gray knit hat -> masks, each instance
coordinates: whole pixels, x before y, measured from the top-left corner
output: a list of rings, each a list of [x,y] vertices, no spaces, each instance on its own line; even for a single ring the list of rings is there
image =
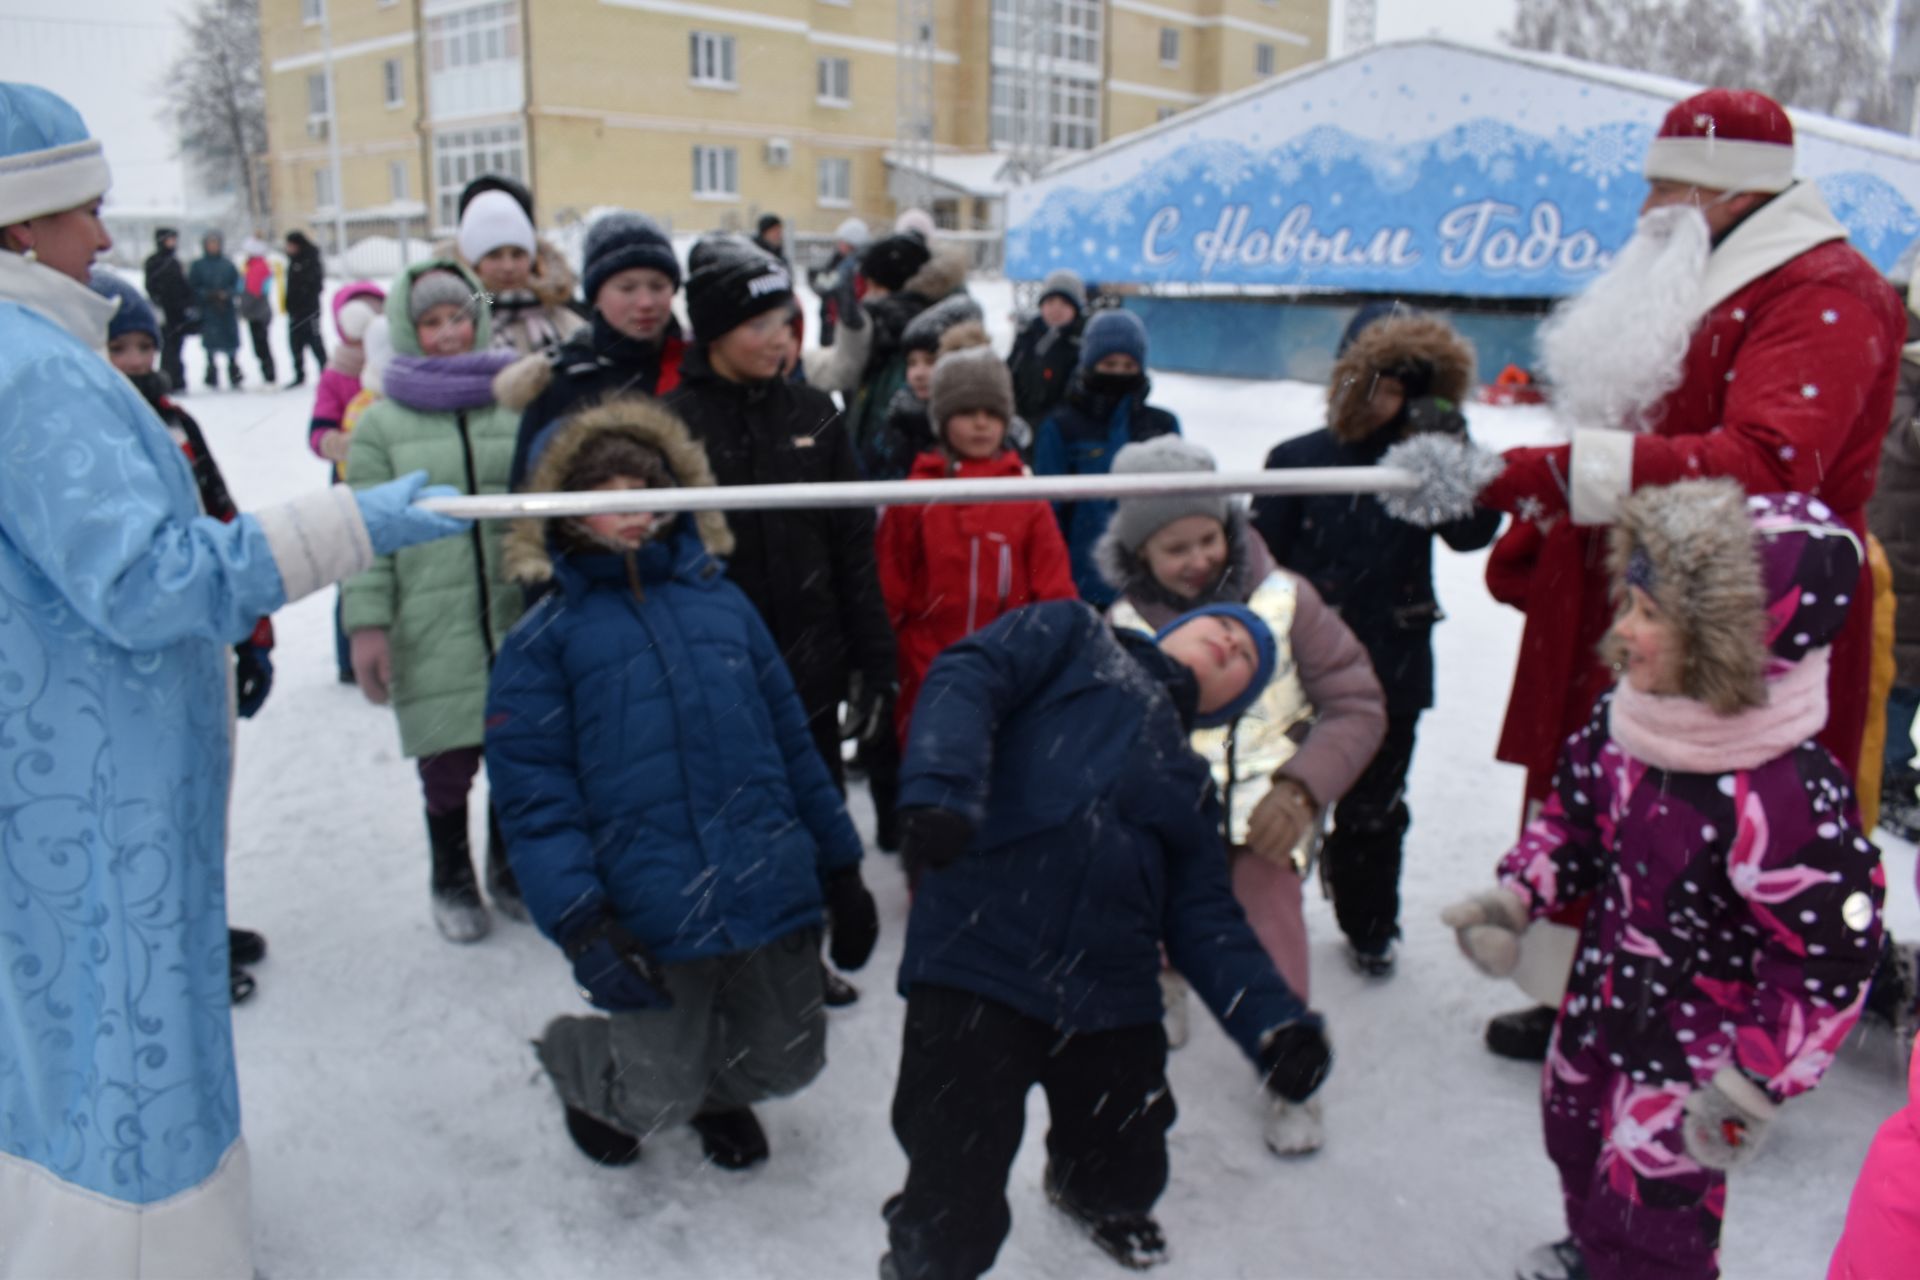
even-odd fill
[[[1084,282],[1078,274],[1070,269],[1062,268],[1049,273],[1044,279],[1038,302],[1044,302],[1050,297],[1058,296],[1070,302],[1082,316],[1088,309]]]
[[[1014,414],[1013,388],[1008,368],[990,347],[972,347],[943,355],[935,365],[931,387],[929,420],[937,437],[944,442],[946,424],[955,414],[984,409],[1011,425]]]
[[[1227,525],[1233,507],[1230,495],[1193,495],[1124,498],[1117,501],[1108,532],[1128,553],[1137,553],[1142,544],[1165,526],[1188,516],[1206,516]],[[1112,475],[1176,472],[1210,472],[1218,470],[1214,457],[1204,448],[1177,435],[1166,435],[1124,446],[1114,456],[1111,467]]]
[[[436,306],[448,304],[467,306],[473,301],[473,289],[464,277],[450,270],[437,269],[424,272],[413,280],[408,293],[408,317],[417,326],[423,317]]]

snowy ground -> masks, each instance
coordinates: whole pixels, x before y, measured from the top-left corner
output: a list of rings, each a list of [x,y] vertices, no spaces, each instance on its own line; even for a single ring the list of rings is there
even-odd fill
[[[261,1272],[269,1277],[469,1276],[870,1277],[885,1239],[878,1209],[905,1171],[887,1122],[903,1004],[891,993],[907,905],[895,861],[870,853],[865,873],[881,902],[884,934],[855,1008],[834,1013],[828,1070],[803,1095],[762,1108],[775,1156],[745,1175],[707,1168],[691,1131],[659,1134],[636,1168],[602,1171],[574,1152],[527,1043],[553,1014],[582,1008],[559,953],[529,927],[501,924],[483,945],[458,949],[438,939],[427,915],[425,840],[415,773],[399,753],[391,715],[335,682],[327,591],[279,614],[276,688],[261,715],[241,726],[231,845],[232,918],[271,938],[256,997],[235,1013]],[[1440,553],[1438,575],[1450,621],[1436,633],[1441,691],[1414,768],[1401,971],[1388,984],[1365,986],[1345,968],[1327,903],[1311,900],[1315,1004],[1329,1015],[1338,1059],[1325,1093],[1329,1144],[1316,1158],[1282,1164],[1260,1144],[1258,1092],[1246,1063],[1205,1019],[1169,1068],[1182,1115],[1172,1137],[1173,1180],[1159,1211],[1173,1250],[1164,1277],[1506,1277],[1517,1252],[1563,1233],[1555,1181],[1539,1140],[1536,1070],[1490,1057],[1479,1044],[1485,1018],[1524,1000],[1470,970],[1435,917],[1444,901],[1482,884],[1514,833],[1521,778],[1491,758],[1517,646],[1519,617],[1486,598],[1480,557]],[[1758,1166],[1735,1178],[1727,1224],[1726,1271],[1736,1277],[1820,1276],[1874,1128],[1904,1097],[1888,1037],[1863,1032],[1814,1096],[1791,1105]],[[276,502],[326,483],[305,446],[305,393],[194,391],[189,398],[243,506]],[[1318,388],[1163,376],[1156,395],[1230,466],[1255,466],[1273,441],[1318,425]],[[1047,1208],[1039,1190],[1045,1105],[1035,1094],[1028,1141],[1012,1176],[1013,1227],[996,1275],[1115,1276],[1110,1264]],[[1892,923],[1908,937],[1920,932],[1913,848],[1887,840]],[[1539,437],[1539,412],[1476,409],[1474,432],[1496,446]],[[871,833],[867,797],[855,791],[855,819]],[[991,311],[1005,312],[1005,287],[985,287]]]

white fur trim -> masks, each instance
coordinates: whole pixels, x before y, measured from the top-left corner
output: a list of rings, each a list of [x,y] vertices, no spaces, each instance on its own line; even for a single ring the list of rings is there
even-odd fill
[[[1732,1065],[1724,1065],[1715,1070],[1711,1083],[1732,1102],[1750,1115],[1764,1121],[1772,1119],[1779,1106],[1743,1073]]]
[[[250,513],[265,534],[283,581],[288,603],[367,569],[374,561],[373,547],[352,488],[338,485],[289,503]]]
[[[0,226],[10,225],[33,218],[77,208],[102,197],[111,185],[111,175],[99,141],[92,139],[38,151],[0,157]]]
[[[107,341],[107,328],[119,302],[96,293],[89,287],[48,266],[15,253],[0,251],[0,300],[14,302],[36,312],[91,349],[103,352]]]
[[[1633,452],[1636,436],[1627,432],[1590,428],[1574,430],[1570,458],[1570,507],[1573,523],[1583,525],[1607,525],[1617,521],[1622,500],[1632,491]]]
[[[0,1152],[0,1278],[91,1276],[132,1278],[193,1276],[219,1280],[251,1280],[253,1273],[250,1233],[250,1167],[244,1139],[237,1137],[214,1172],[198,1186],[153,1204],[135,1206],[65,1182],[40,1165]]]
[[[1656,137],[1649,145],[1643,169],[1648,180],[1683,182],[1709,190],[1779,192],[1794,184],[1795,150],[1791,146],[1753,141],[1700,137]]]
[[[1742,222],[1710,254],[1703,288],[1705,308],[1710,310],[1748,284],[1821,244],[1848,238],[1848,231],[1833,215],[1816,186],[1804,181],[1781,193]]]

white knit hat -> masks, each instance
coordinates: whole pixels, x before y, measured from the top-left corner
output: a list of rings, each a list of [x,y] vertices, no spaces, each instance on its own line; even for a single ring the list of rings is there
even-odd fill
[[[90,137],[78,112],[62,98],[38,86],[0,82],[0,227],[84,206],[104,195],[112,181],[100,142]]]
[[[460,218],[456,241],[461,256],[470,264],[477,263],[489,252],[502,247],[519,247],[531,256],[536,252],[535,230],[520,204],[503,191],[489,190],[476,195]]]
[[[871,241],[871,232],[867,222],[857,217],[849,217],[838,226],[834,234],[835,240],[849,244],[856,250],[862,249]]]

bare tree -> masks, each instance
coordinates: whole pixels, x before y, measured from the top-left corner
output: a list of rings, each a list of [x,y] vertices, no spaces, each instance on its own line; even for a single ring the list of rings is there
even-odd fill
[[[181,152],[210,182],[243,191],[250,225],[265,224],[272,200],[262,160],[268,148],[261,57],[258,0],[201,0],[184,20],[185,48],[170,68],[165,88],[168,104],[178,124]]]
[[[1504,37],[1516,47],[1552,52],[1713,85],[1757,88],[1789,105],[1877,125],[1891,125],[1895,114],[1885,39],[1887,0],[1761,0],[1757,15],[1744,0],[1519,0],[1515,25]]]

